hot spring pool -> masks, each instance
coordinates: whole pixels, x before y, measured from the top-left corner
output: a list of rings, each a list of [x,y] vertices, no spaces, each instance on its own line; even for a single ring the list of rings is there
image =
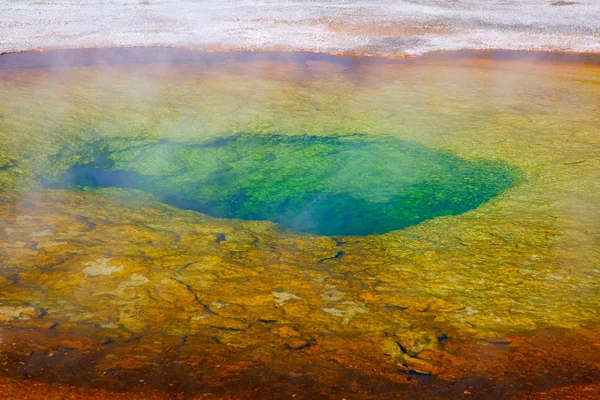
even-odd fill
[[[594,57],[494,52],[449,54],[402,61],[333,57],[308,53],[206,54],[166,48],[26,53],[0,57],[0,383],[16,391],[34,382],[47,393],[103,398],[118,392],[129,398],[292,398],[463,398],[467,392],[484,399],[535,395],[543,391],[559,397],[565,387],[587,388],[600,377],[598,335],[600,237],[599,190],[600,66]]]

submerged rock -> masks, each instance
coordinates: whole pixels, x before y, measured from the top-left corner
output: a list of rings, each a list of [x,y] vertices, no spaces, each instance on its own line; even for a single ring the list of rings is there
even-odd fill
[[[83,265],[89,265],[84,269],[82,271],[87,277],[101,275],[106,275],[110,276],[112,273],[122,271],[124,268],[121,266],[108,266],[109,259],[104,258],[100,258],[94,262],[90,262]]]
[[[297,300],[301,299],[297,295],[285,292],[274,292],[272,293],[275,298],[275,300],[274,300],[277,304],[278,305],[282,305],[287,302],[291,300]]]
[[[18,321],[28,320],[36,318],[40,315],[39,311],[32,307],[6,306],[0,306],[0,318],[3,322]]]

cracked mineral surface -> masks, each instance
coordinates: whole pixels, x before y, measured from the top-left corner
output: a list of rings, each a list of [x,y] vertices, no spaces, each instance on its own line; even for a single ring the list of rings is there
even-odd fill
[[[270,54],[254,57],[223,55],[206,62],[91,64],[82,63],[49,68],[0,69],[0,386],[10,398],[24,398],[12,381],[36,383],[26,389],[39,397],[42,385],[46,398],[68,396],[113,397],[107,390],[130,390],[129,398],[187,397],[220,398],[460,398],[471,394],[480,398],[563,398],[569,393],[595,396],[600,378],[598,328],[600,261],[600,146],[600,69],[597,65],[509,59],[497,53],[483,53],[473,58],[427,59],[395,63],[304,54],[295,58]],[[269,221],[219,218],[161,203],[152,193],[130,188],[81,186],[68,189],[48,189],[47,183],[99,153],[89,144],[113,138],[111,152],[168,140],[192,146],[239,135],[307,135],[325,137],[354,133],[403,140],[454,154],[466,160],[497,160],[520,169],[524,179],[476,208],[457,215],[440,216],[400,230],[369,236],[326,236],[296,232]],[[171,179],[173,171],[156,170]]]

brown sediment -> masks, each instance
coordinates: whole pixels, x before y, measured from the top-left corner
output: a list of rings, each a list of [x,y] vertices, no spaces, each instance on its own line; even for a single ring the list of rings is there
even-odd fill
[[[449,399],[462,398],[535,399],[592,399],[600,393],[600,345],[597,327],[572,330],[539,330],[520,336],[511,336],[464,342],[446,337],[445,353],[424,354],[420,356],[444,366],[444,371],[434,376],[411,373],[389,362],[390,355],[380,354],[378,345],[363,338],[326,337],[309,346],[277,348],[266,351],[256,348],[232,351],[205,338],[196,336],[166,337],[143,335],[126,340],[101,340],[94,343],[82,338],[80,331],[67,336],[64,331],[55,335],[56,343],[40,337],[41,333],[26,329],[8,329],[7,339],[13,342],[14,351],[2,355],[3,364],[14,372],[0,379],[5,399],[16,399],[26,393],[33,398],[63,398],[76,395],[95,399],[112,398],[217,398],[228,399],[265,398],[329,398],[337,396],[359,399]]]
[[[550,4],[553,6],[570,6],[578,4],[582,4],[580,2],[566,1],[555,1]]]
[[[425,34],[448,35],[455,33],[455,29],[448,26],[437,24],[435,25],[431,24],[415,25],[407,21],[380,22],[360,23],[356,23],[340,21],[334,22],[327,22],[327,28],[333,32],[342,34],[363,35],[379,37],[387,37],[400,38],[412,36],[416,36]]]

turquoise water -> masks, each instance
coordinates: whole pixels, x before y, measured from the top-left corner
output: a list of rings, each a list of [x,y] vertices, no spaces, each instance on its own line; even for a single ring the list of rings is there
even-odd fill
[[[378,234],[407,227],[438,216],[459,214],[479,206],[517,183],[521,178],[517,170],[500,161],[462,159],[450,153],[433,149],[414,143],[387,138],[374,138],[356,134],[331,137],[239,134],[204,144],[191,145],[168,141],[134,143],[118,139],[100,141],[90,144],[85,154],[71,154],[64,150],[57,159],[73,158],[80,161],[54,185],[61,187],[120,187],[140,189],[152,194],[165,203],[202,212],[217,217],[272,221],[296,231],[326,235],[359,235]]]

